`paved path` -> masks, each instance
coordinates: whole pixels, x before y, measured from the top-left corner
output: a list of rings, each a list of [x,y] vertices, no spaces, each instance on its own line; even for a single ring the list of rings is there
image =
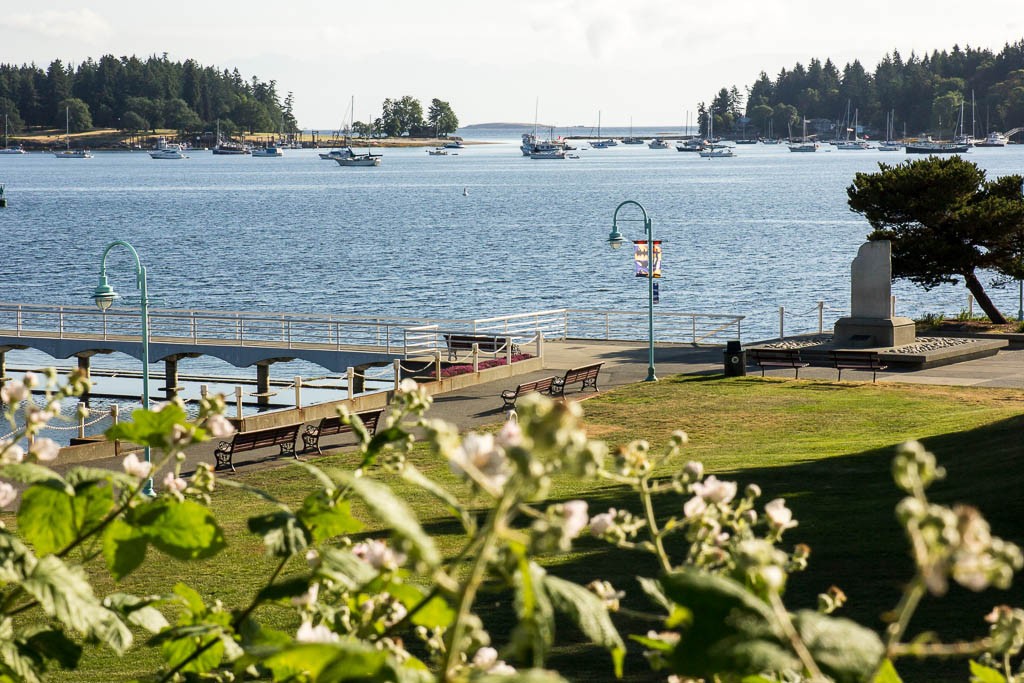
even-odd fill
[[[603,362],[598,385],[603,390],[643,381],[647,375],[648,350],[646,344],[581,341],[564,342],[548,342],[545,349],[545,370],[498,381],[477,385],[447,394],[435,396],[430,416],[454,423],[462,430],[478,428],[504,419],[500,392],[519,383],[559,374],[568,368]],[[899,382],[962,386],[1004,387],[1024,389],[1024,349],[1002,350],[994,356],[926,370],[885,372],[878,373],[878,382]],[[724,363],[722,348],[697,348],[681,345],[657,347],[656,352],[656,371],[659,378],[682,374],[721,374]],[[264,449],[254,454],[245,452],[236,463],[239,472],[251,471],[256,468],[287,464],[291,460],[273,458],[276,449]],[[192,472],[198,462],[213,462],[212,454],[216,441],[189,448],[183,472]],[[836,380],[836,370],[825,367],[809,367],[801,370],[801,379]],[[844,371],[844,381],[871,381],[871,372]],[[120,468],[120,458],[110,458],[89,463],[94,466]],[[792,377],[792,370],[768,370],[767,377]],[[748,368],[748,374],[759,374],[756,368]]]

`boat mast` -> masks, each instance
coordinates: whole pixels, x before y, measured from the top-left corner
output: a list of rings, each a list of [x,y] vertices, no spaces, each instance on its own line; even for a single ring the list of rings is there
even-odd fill
[[[69,152],[70,148],[70,141],[69,118],[69,107],[66,107],[66,148]]]

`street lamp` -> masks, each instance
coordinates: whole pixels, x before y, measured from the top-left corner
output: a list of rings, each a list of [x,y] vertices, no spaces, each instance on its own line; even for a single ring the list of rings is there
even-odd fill
[[[612,249],[620,249],[625,240],[617,227],[617,217],[620,210],[627,205],[633,205],[641,210],[643,217],[644,229],[648,242],[648,269],[649,311],[649,361],[648,374],[644,381],[658,381],[655,372],[654,349],[655,340],[654,333],[654,281],[655,249],[653,235],[652,222],[643,206],[634,200],[626,200],[619,204],[613,215],[613,225],[612,230],[607,240]]]
[[[105,313],[110,307],[118,295],[108,283],[105,265],[106,256],[112,248],[119,245],[127,248],[135,258],[136,278],[136,285],[141,295],[142,375],[143,380],[142,405],[144,410],[149,410],[149,337],[148,302],[146,271],[135,248],[126,241],[117,240],[109,244],[104,251],[101,260],[99,282],[92,296],[98,308]],[[151,475],[143,488],[142,494],[149,496],[156,496]],[[145,461],[151,465],[151,455],[150,448],[147,444],[144,449]]]

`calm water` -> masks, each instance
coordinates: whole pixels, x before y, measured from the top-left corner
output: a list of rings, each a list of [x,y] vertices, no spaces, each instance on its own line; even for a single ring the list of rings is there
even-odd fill
[[[474,131],[476,139],[503,139],[499,144],[472,146],[448,156],[428,156],[422,148],[385,150],[381,168],[344,168],[318,158],[314,150],[286,150],[283,158],[217,157],[200,150],[184,161],[156,161],[144,153],[97,153],[92,160],[60,160],[48,154],[0,157],[0,182],[6,184],[9,208],[1,211],[0,301],[89,305],[103,247],[112,240],[127,239],[138,249],[149,273],[149,293],[158,307],[466,318],[558,307],[644,310],[647,287],[632,275],[629,254],[605,246],[614,208],[625,198],[642,202],[652,217],[656,239],[665,240],[661,308],[668,311],[743,314],[746,341],[776,336],[779,305],[800,316],[787,320],[787,332],[809,331],[816,326],[815,301],[827,302],[826,325],[849,309],[849,264],[870,228],[847,208],[845,191],[855,173],[906,160],[903,153],[821,151],[816,154],[792,154],[783,146],[739,146],[736,159],[700,159],[697,155],[633,146],[579,152],[580,159],[535,162],[520,155],[515,133]],[[927,292],[903,282],[894,285],[899,315],[957,314],[968,302],[963,285]],[[994,176],[1023,170],[1024,146],[975,150],[968,155]],[[107,260],[112,283],[123,294],[134,294],[130,255],[116,249]],[[181,372],[239,372],[215,360],[186,360]],[[1016,312],[1017,290],[991,290],[1004,312]],[[310,374],[281,363],[273,366],[275,376]],[[640,223],[624,223],[626,237],[643,237]],[[116,358],[96,359],[97,365],[135,363]]]

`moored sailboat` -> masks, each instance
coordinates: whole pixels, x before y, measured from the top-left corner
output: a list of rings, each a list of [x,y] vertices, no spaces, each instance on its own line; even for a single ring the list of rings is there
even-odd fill
[[[66,107],[66,149],[54,152],[55,157],[60,158],[91,158],[93,156],[89,150],[85,149],[71,150],[70,145],[69,107]]]

